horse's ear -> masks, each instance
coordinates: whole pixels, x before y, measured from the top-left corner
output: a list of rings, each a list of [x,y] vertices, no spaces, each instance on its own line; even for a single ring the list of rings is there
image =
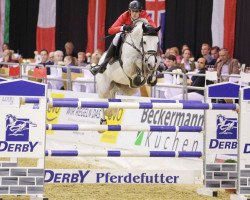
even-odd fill
[[[147,30],[147,28],[143,22],[142,26],[143,32],[146,32]]]
[[[158,32],[161,28],[161,26],[160,26],[156,28],[155,31]]]

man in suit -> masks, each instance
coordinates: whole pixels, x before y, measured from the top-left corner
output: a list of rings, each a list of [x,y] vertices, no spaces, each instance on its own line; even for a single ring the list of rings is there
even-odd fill
[[[42,49],[44,50],[41,50],[40,54],[41,58],[41,63],[38,63],[44,66],[45,67],[47,65],[53,65],[54,63],[49,60],[49,58],[48,51],[46,49]],[[50,75],[50,68],[48,67],[46,68],[47,72],[47,75]]]

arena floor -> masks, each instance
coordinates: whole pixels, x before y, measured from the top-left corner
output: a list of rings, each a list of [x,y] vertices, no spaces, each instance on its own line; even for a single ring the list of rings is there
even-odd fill
[[[197,188],[203,187],[200,185],[186,185],[182,184],[178,185],[160,185],[132,184],[128,185],[122,184],[118,185],[118,184],[113,185],[109,184],[86,184],[82,185],[78,184],[47,184],[45,187],[45,195],[51,200],[115,200],[133,200],[137,199],[144,200],[206,200],[226,200],[230,199],[230,193],[223,190],[219,191],[217,198],[213,197],[199,196],[196,192]],[[75,163],[71,164],[63,159],[46,158],[46,168],[93,168],[100,168],[100,166],[94,166],[89,164],[79,163]],[[30,199],[26,196],[16,197],[15,195],[11,197],[4,197],[3,200],[21,200]],[[18,162],[24,166],[27,164],[27,159],[23,159]],[[36,163],[33,161],[28,161],[29,165]]]

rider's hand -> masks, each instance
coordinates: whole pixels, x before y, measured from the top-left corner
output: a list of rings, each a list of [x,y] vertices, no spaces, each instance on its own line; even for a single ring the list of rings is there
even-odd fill
[[[132,26],[128,25],[124,25],[123,27],[123,31],[131,32],[130,31],[134,28]]]

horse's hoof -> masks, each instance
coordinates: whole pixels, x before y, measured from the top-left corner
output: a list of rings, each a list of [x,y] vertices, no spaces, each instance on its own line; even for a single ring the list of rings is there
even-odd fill
[[[151,86],[155,86],[157,83],[157,77],[155,76],[149,76],[147,80],[147,84]]]
[[[107,120],[105,119],[100,119],[100,125],[107,125]],[[106,131],[98,131],[98,133],[102,134],[103,133]]]
[[[100,121],[100,125],[107,125],[107,120],[105,119],[101,119]]]

